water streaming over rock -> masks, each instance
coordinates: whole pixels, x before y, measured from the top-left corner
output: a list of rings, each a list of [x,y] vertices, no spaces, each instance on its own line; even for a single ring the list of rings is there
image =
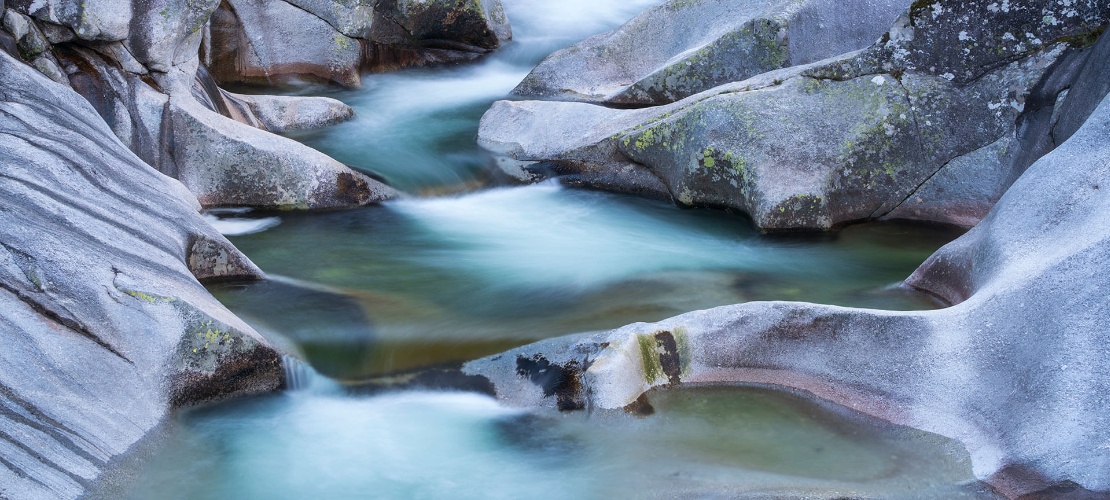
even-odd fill
[[[888,226],[859,227],[835,237],[767,239],[753,233],[742,216],[683,210],[661,203],[545,185],[489,189],[483,172],[490,159],[473,144],[478,119],[493,100],[504,97],[545,54],[620,23],[658,0],[505,0],[516,38],[506,48],[476,64],[368,76],[361,91],[304,90],[339,97],[356,108],[357,118],[347,124],[295,136],[346,163],[379,173],[398,187],[425,196],[358,210],[311,214],[218,213],[211,216],[240,249],[278,280],[213,288],[218,297],[261,331],[282,335],[311,362],[284,357],[288,391],[278,395],[199,409],[182,415],[165,450],[138,472],[132,498],[584,498],[767,495],[972,497],[962,485],[971,479],[965,450],[942,438],[878,423],[794,396],[750,387],[653,394],[654,415],[644,418],[595,411],[556,415],[509,409],[484,395],[422,391],[361,395],[328,377],[351,379],[460,361],[546,337],[661,318],[697,308],[756,299],[800,299],[884,307],[929,307],[928,303],[889,288],[955,232]]]

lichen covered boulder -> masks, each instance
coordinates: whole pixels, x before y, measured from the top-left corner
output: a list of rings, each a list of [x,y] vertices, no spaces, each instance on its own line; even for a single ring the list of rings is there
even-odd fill
[[[646,11],[612,32],[596,36],[552,54],[533,70],[513,92],[517,96],[627,105],[657,105],[672,102],[726,83],[743,80],[768,71],[812,62],[867,47],[875,41],[909,5],[906,0],[854,0],[849,2],[828,0],[753,2],[746,0],[672,0]]]
[[[1067,106],[1068,87],[1078,81],[1096,81],[1105,64],[1096,59],[1103,49],[1090,45],[1107,21],[1105,6],[1079,2],[1063,10],[1074,15],[1035,25],[1036,35],[1017,45],[1001,45],[1004,54],[968,51],[975,63],[939,57],[971,32],[952,32],[952,26],[967,26],[965,18],[980,11],[997,23],[979,34],[1025,26],[1026,15],[996,15],[994,3],[938,1],[935,9],[911,8],[870,48],[805,65],[771,71],[740,82],[725,84],[665,106],[635,110],[600,109],[593,105],[546,101],[498,102],[482,119],[478,143],[498,155],[514,160],[500,162],[519,172],[521,162],[539,162],[546,170],[576,175],[575,184],[617,191],[643,191],[643,174],[625,182],[616,170],[650,171],[677,204],[722,207],[749,212],[758,228],[767,231],[825,230],[855,221],[895,217],[972,225],[1028,165],[1060,142],[1052,139],[1054,106]],[[1031,9],[1014,1],[1011,11]],[[962,168],[975,161],[979,169]]]
[[[936,252],[905,283],[940,297],[953,305],[936,311],[893,312],[787,302],[757,302],[693,312],[653,324],[634,324],[605,333],[548,340],[464,365],[463,374],[488,378],[501,402],[520,407],[548,407],[566,410],[605,408],[633,410],[643,392],[662,385],[758,383],[800,389],[820,398],[895,422],[958,439],[970,450],[975,474],[1008,498],[1101,498],[1110,493],[1110,398],[1110,374],[1103,368],[1110,349],[1105,319],[1110,311],[1104,292],[1110,287],[1110,142],[1110,100],[1108,96],[1070,139],[1032,165],[973,230]]]

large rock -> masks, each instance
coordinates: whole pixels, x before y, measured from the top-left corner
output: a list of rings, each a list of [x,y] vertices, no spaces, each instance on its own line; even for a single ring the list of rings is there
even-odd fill
[[[267,84],[312,81],[355,87],[360,84],[360,73],[363,69],[380,70],[409,66],[474,59],[497,48],[512,36],[500,0],[479,2],[459,0],[381,0],[366,3],[341,0],[225,0],[211,18],[202,58],[218,82]]]
[[[625,105],[656,105],[672,102],[726,83],[743,80],[771,70],[808,63],[867,47],[882,35],[910,3],[905,0],[824,0],[753,2],[749,0],[672,0],[646,11],[613,32],[598,35],[548,56],[514,91],[514,95],[586,102],[603,102]]]
[[[156,87],[146,75],[135,74],[112,63],[112,58],[89,49],[68,47],[58,52],[74,69],[70,78],[72,85],[90,101],[120,139],[130,146],[142,159],[165,174],[183,181],[205,206],[248,206],[287,209],[339,208],[362,205],[398,196],[395,191],[300,143],[270,133],[327,125],[349,118],[354,112],[334,99],[307,97],[239,96],[218,88],[201,67],[189,66],[156,77],[162,83]]]
[[[125,0],[106,0],[88,1],[66,0],[14,0],[6,2],[7,6],[47,23],[66,27],[82,40],[97,41],[121,41],[127,39],[130,30],[132,2]]]
[[[282,0],[228,0],[221,3],[219,10],[212,16],[206,62],[216,80],[222,83],[243,82],[271,84],[288,83],[299,79],[350,86],[359,86],[362,48],[358,40],[345,35],[316,15]]]
[[[929,11],[914,7],[873,47],[811,64],[773,71],[740,82],[723,85],[669,105],[641,110],[612,110],[586,104],[542,101],[497,102],[482,119],[478,142],[495,153],[517,161],[501,163],[518,171],[520,162],[541,162],[545,170],[576,175],[575,184],[619,191],[644,192],[645,169],[657,178],[671,198],[684,205],[725,207],[749,212],[758,227],[767,231],[827,229],[859,220],[893,217],[970,224],[978,220],[1022,170],[1056,144],[1043,139],[1050,134],[1056,100],[1066,106],[1066,89],[1084,73],[1095,76],[1106,64],[1091,55],[1101,53],[1085,46],[1096,31],[1093,23],[1107,23],[1105,6],[1078,3],[1059,13],[1080,10],[1055,24],[1041,23],[1021,45],[999,44],[1006,57],[986,51],[967,51],[972,63],[929,54],[949,51],[941,33],[951,34],[951,45],[973,34],[987,39],[992,30],[1019,30],[1029,7],[1013,3],[1014,16],[995,15],[993,2],[941,2]],[[952,33],[953,26],[972,29],[963,18],[980,11],[997,24],[979,31]],[[617,171],[636,171],[627,181]],[[1013,151],[998,149],[1009,142]]]
[[[203,206],[246,206],[288,209],[314,209],[358,206],[395,197],[397,192],[319,152],[296,142],[229,119],[204,107],[189,94],[185,96],[171,96],[168,110],[171,132],[175,141],[173,156],[176,175],[197,197]]]
[[[1110,349],[1106,292],[1110,287],[1110,134],[1110,96],[1068,141],[1038,161],[1011,187],[983,221],[965,235],[935,253],[906,283],[948,300],[953,306],[936,311],[892,312],[784,302],[758,302],[694,312],[653,324],[635,324],[603,334],[550,340],[465,365],[464,374],[488,377],[501,400],[517,406],[548,406],[569,410],[587,407],[618,408],[633,404],[645,390],[663,385],[714,383],[764,383],[801,389],[818,397],[896,422],[958,439],[970,449],[975,473],[1011,498],[1100,498],[1110,493],[1110,374],[1104,368]]]
[[[0,53],[0,414],[0,495],[9,498],[79,498],[109,463],[162,423],[172,409],[197,403],[276,390],[285,383],[279,355],[260,336],[211,297],[195,276],[210,280],[261,277],[261,272],[200,218],[196,201],[180,183],[164,176],[140,160],[123,145],[85,99],[4,53]]]

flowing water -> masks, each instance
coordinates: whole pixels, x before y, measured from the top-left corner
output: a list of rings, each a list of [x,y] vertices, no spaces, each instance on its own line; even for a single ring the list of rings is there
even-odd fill
[[[357,210],[304,214],[225,211],[207,217],[272,278],[262,283],[214,287],[213,292],[239,316],[312,364],[290,363],[290,380],[303,389],[186,412],[178,419],[160,452],[138,467],[129,495],[136,498],[598,498],[775,495],[818,497],[974,498],[967,452],[939,436],[888,425],[789,393],[752,386],[656,391],[649,396],[656,413],[640,418],[618,413],[560,415],[503,408],[493,399],[478,394],[411,391],[366,395],[338,383],[476,358],[542,338],[656,320],[697,309],[754,300],[797,300],[891,309],[929,308],[937,304],[895,285],[956,232],[920,226],[862,225],[832,235],[772,238],[756,234],[743,216],[677,208],[663,203],[610,194],[565,189],[555,184],[499,188],[487,174],[491,159],[474,145],[478,119],[491,102],[505,96],[545,54],[620,23],[658,0],[504,0],[516,37],[507,47],[479,63],[367,76],[360,91],[300,90],[343,99],[358,111],[353,122],[294,136],[354,167],[374,172],[415,197]]]

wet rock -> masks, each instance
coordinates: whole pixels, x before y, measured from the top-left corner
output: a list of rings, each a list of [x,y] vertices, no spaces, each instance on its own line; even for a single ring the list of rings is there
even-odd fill
[[[679,383],[763,383],[794,388],[872,415],[960,440],[970,450],[975,474],[1009,498],[1098,498],[1110,493],[1110,451],[1103,445],[1110,440],[1110,375],[1102,367],[1110,351],[1107,326],[1110,255],[1110,142],[1110,100],[1108,96],[1070,139],[1036,162],[1014,183],[979,225],[932,256],[905,283],[948,300],[953,306],[935,311],[893,312],[785,302],[758,302],[694,312],[652,324],[634,324],[603,334],[553,339],[466,364],[463,372],[491,379],[501,400],[517,406],[554,406],[554,402],[518,373],[509,360],[541,356],[561,365],[590,362],[581,375],[580,394],[596,407],[617,409],[632,404],[649,388],[674,383],[667,369],[672,351],[657,344],[659,332],[669,332],[675,341]]]
[[[518,163],[501,162],[520,170],[520,162],[558,163],[577,174],[576,184],[626,192],[643,192],[642,176],[624,182],[616,171],[650,170],[678,204],[731,208],[747,212],[763,231],[824,230],[860,220],[901,217],[974,223],[1026,166],[1052,147],[1033,147],[1051,130],[1025,115],[1044,110],[1043,100],[1054,99],[1079,78],[1079,63],[1095,50],[1045,40],[1098,31],[1086,22],[1107,22],[1103,7],[1085,2],[1066,22],[1037,25],[1037,39],[1011,46],[1003,60],[984,53],[979,69],[928,54],[949,49],[933,31],[949,33],[952,27],[936,19],[963,22],[914,8],[871,48],[810,64],[778,70],[714,88],[666,106],[637,110],[617,110],[576,103],[533,101],[496,103],[481,120],[479,144]],[[990,29],[1017,28],[1023,17],[994,15],[992,4],[971,2],[1000,25]],[[989,155],[984,148],[1013,139],[1016,153]],[[978,159],[996,162],[973,173],[959,166]],[[965,200],[952,187],[969,182]],[[970,7],[962,3],[952,8],[966,15]],[[953,66],[919,66],[949,61]],[[926,198],[945,191],[946,198]],[[988,179],[968,178],[986,172]],[[1018,123],[1030,124],[1023,132]]]
[[[221,305],[198,282],[186,262],[192,242],[205,241],[229,262],[250,263],[198,215],[196,199],[178,182],[160,174],[129,151],[85,99],[6,54],[0,53],[0,307],[0,423],[5,445],[0,448],[0,484],[5,498],[77,498],[95,481],[107,465],[163,422],[173,408],[229,397],[273,391],[284,384],[279,356],[264,339]]]
[[[612,32],[596,36],[552,54],[528,75],[513,93],[518,96],[628,105],[657,105],[672,102],[726,83],[743,80],[773,70],[812,62],[867,47],[873,43],[910,4],[904,0],[854,0],[850,2],[827,0],[752,2],[744,0],[716,0],[698,1],[672,0],[648,10]]]

